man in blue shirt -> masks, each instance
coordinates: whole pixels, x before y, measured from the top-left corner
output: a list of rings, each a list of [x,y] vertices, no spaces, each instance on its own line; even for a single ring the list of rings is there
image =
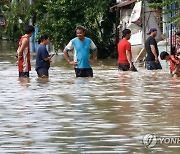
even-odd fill
[[[97,48],[94,43],[90,38],[86,37],[85,36],[85,28],[81,26],[78,26],[76,29],[76,35],[77,37],[73,39],[68,43],[63,52],[66,59],[71,65],[74,65],[75,69],[76,77],[93,77],[93,71],[91,67],[91,66],[94,62],[96,58],[97,54]],[[68,51],[71,51],[69,50],[74,50],[74,60],[72,61],[69,56]],[[93,55],[92,59],[90,59],[90,48],[93,52]]]

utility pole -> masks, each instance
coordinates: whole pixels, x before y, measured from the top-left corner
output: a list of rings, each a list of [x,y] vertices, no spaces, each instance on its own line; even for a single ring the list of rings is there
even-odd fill
[[[36,35],[35,37],[35,31],[32,36],[30,38],[30,50],[31,52],[35,52],[36,50],[37,45],[36,44],[35,39]],[[31,25],[35,26],[35,21],[34,17],[36,15],[33,15],[33,16],[29,21],[29,25]],[[35,2],[33,0],[29,0],[29,4],[31,5]]]
[[[146,1],[142,0],[142,22],[143,32],[144,36],[143,34],[144,45],[145,45],[146,39],[146,13],[145,6],[145,2]]]
[[[35,24],[34,21],[34,15],[33,18],[32,17],[29,21],[29,25],[34,25]],[[34,2],[34,0],[29,0],[29,4],[32,5]]]

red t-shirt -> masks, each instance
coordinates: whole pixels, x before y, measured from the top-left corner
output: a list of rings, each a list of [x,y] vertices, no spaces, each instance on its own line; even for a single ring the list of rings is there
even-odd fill
[[[130,53],[130,54],[132,58],[131,48],[131,44],[127,41],[129,40],[123,39],[120,41],[119,40],[118,47],[118,63],[122,64],[126,64],[129,63],[127,59],[126,52],[127,49]]]
[[[170,64],[171,71],[174,72],[176,67],[176,64],[179,64],[179,60],[178,59],[173,56],[175,55],[171,55]]]

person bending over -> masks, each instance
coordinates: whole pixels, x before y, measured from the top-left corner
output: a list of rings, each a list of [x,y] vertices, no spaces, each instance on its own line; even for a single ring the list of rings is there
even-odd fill
[[[170,62],[170,67],[171,73],[174,78],[180,77],[180,60],[173,55],[169,55],[169,53],[165,52],[164,50],[162,53],[161,51],[160,58],[163,60],[165,60]]]

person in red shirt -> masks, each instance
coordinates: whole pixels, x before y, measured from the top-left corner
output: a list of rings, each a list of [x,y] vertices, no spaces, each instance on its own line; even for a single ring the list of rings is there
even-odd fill
[[[166,60],[170,62],[170,65],[171,73],[174,78],[180,77],[180,60],[173,55],[168,55],[170,54],[164,51],[162,53],[161,51],[160,57],[162,60]]]
[[[131,31],[129,29],[125,29],[122,31],[123,37],[119,42],[118,45],[118,66],[119,64],[118,69],[121,71],[137,71],[137,70],[133,64],[132,59],[131,45],[129,41],[127,40],[129,40],[131,36]]]

